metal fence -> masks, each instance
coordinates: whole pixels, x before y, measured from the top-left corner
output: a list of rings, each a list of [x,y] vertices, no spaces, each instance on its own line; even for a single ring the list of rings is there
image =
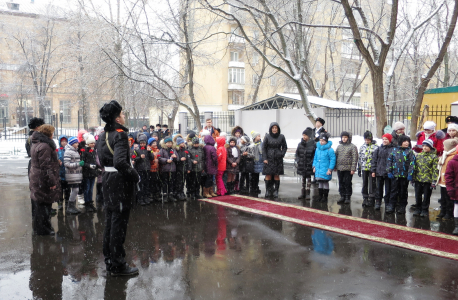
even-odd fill
[[[219,128],[223,132],[230,134],[233,127],[235,127],[235,120],[234,111],[226,111],[222,112],[212,112],[212,120],[214,128]],[[197,122],[189,115],[187,115],[186,118],[188,130],[197,131]],[[205,114],[201,113],[200,116],[200,121],[202,126],[205,126]]]

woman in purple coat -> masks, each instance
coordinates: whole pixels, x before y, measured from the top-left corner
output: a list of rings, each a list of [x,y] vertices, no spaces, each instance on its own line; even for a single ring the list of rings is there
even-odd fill
[[[204,196],[211,197],[211,193],[210,190],[213,190],[213,185],[214,187],[213,180],[214,176],[217,174],[218,168],[218,163],[217,154],[215,146],[215,141],[210,135],[204,136],[205,145],[203,149],[205,154],[206,161],[205,162],[205,166],[206,178],[204,188]]]

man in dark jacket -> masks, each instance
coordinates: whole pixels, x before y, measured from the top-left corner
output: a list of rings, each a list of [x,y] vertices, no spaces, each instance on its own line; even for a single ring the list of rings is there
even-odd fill
[[[125,119],[121,105],[114,100],[106,104],[100,109],[100,115],[103,121],[106,122],[105,133],[101,135],[97,146],[97,151],[100,162],[105,171],[103,175],[103,187],[104,199],[106,199],[106,224],[103,241],[103,252],[108,272],[113,276],[138,274],[138,269],[130,267],[125,260],[125,251],[123,245],[125,240],[130,211],[135,195],[139,178],[137,171],[131,166],[128,138],[128,129],[124,127]]]
[[[319,137],[321,133],[327,133],[327,132],[323,126],[324,126],[325,122],[325,120],[319,117],[317,118],[316,119],[315,127],[313,130],[313,134],[314,140],[315,142],[319,142]]]
[[[302,134],[302,141],[298,144],[295,156],[295,160],[297,165],[297,174],[302,176],[302,187],[301,194],[298,199],[310,199],[311,177],[313,174],[313,161],[316,148],[316,144],[313,138],[313,130],[311,127],[307,127]]]

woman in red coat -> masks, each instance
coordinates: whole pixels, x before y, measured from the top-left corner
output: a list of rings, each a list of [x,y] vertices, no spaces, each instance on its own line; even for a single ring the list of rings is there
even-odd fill
[[[38,131],[35,131],[32,136],[31,157],[30,182],[29,185],[31,193],[31,197],[36,213],[33,219],[34,227],[37,235],[55,235],[50,220],[50,215],[52,203],[58,201],[60,197],[60,183],[59,170],[60,162],[57,155],[56,148],[53,138],[54,127],[46,124],[41,126]]]
[[[446,186],[447,192],[450,198],[450,200],[454,202],[454,214],[453,212],[454,217],[455,227],[453,233],[454,235],[458,235],[458,155],[455,155],[449,162],[446,169],[445,176]],[[457,151],[458,151],[458,146],[456,147]]]
[[[432,121],[426,121],[423,126],[424,130],[416,134],[417,138],[417,142],[416,146],[412,149],[417,153],[421,153],[423,148],[422,144],[424,140],[429,139],[433,141],[433,146],[437,151],[437,156],[441,156],[444,150],[443,141],[445,140],[445,136],[444,132],[440,130],[436,132],[436,124]]]

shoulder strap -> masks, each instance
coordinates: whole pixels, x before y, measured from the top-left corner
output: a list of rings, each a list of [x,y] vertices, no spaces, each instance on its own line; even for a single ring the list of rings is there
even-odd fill
[[[113,150],[109,144],[108,135],[108,130],[106,133],[106,143],[110,152],[113,154],[111,155],[114,155],[114,151]]]

